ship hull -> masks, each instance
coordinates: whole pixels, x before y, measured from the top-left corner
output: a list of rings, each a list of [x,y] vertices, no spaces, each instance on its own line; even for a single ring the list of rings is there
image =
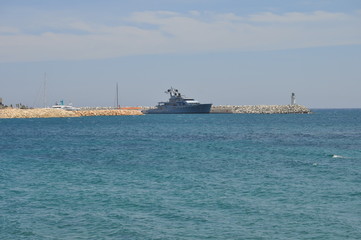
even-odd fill
[[[210,112],[212,104],[197,104],[199,105],[183,106],[169,106],[152,109],[150,109],[142,111],[143,113],[148,114],[206,114]]]

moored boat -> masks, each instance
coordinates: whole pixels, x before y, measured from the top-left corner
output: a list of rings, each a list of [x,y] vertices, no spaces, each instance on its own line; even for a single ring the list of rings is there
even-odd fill
[[[81,109],[79,108],[74,107],[70,104],[68,105],[64,105],[64,101],[62,100],[61,99],[60,104],[56,103],[56,104],[52,106],[52,108],[57,109],[61,109],[69,111],[77,111]]]
[[[187,98],[180,93],[177,89],[171,88],[164,93],[170,94],[170,96],[169,101],[165,102],[159,102],[157,106],[155,108],[143,110],[142,112],[146,114],[190,114],[205,113],[209,113],[211,108],[212,104],[202,104],[195,100],[191,98]]]

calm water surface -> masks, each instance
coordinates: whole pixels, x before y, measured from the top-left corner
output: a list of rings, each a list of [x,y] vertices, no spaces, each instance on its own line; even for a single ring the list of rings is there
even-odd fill
[[[42,119],[0,119],[0,239],[218,239],[361,239],[361,109],[349,110],[314,110],[314,114],[302,115],[215,115],[155,115]]]

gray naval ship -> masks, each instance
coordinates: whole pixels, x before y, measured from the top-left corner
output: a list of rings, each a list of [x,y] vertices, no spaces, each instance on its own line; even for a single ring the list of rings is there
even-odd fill
[[[171,88],[164,92],[168,94],[169,94],[170,98],[168,102],[159,102],[157,106],[154,108],[141,111],[146,114],[190,114],[205,113],[209,113],[211,108],[212,104],[202,104],[195,100],[190,98],[186,98],[177,91],[179,90],[172,88]]]

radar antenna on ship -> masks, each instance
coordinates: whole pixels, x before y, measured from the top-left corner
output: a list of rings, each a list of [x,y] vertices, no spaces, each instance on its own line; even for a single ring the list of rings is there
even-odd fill
[[[165,93],[169,93],[171,97],[172,95],[172,87],[166,91],[165,92]]]
[[[179,91],[177,90],[179,89],[174,89],[175,94],[174,92],[175,96],[181,97],[181,95]]]
[[[165,92],[165,93],[169,93],[170,95],[170,97],[177,96],[181,96],[177,89],[175,89],[172,87],[166,91]]]

